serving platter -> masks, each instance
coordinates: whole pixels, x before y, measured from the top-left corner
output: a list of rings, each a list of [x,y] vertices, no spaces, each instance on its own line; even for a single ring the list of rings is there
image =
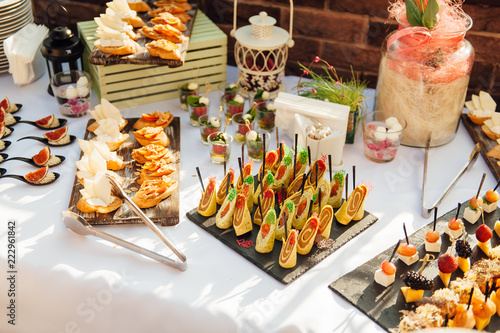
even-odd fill
[[[388,261],[398,240],[394,240],[394,245],[329,285],[330,289],[341,296],[383,328],[389,332],[398,326],[401,316],[400,310],[410,310],[415,307],[414,303],[406,303],[400,288],[405,286],[400,276],[411,270],[419,271],[421,262],[408,266],[396,257],[392,260],[397,269],[395,282],[386,288],[374,282],[374,274],[384,260]],[[481,219],[475,224],[464,221],[468,241],[473,251],[471,258],[472,263],[483,258],[488,258],[477,246],[475,231],[481,223]],[[422,274],[434,281],[434,289],[424,292],[424,297],[431,296],[434,291],[445,287],[438,275],[439,271],[437,261],[435,260],[427,265]],[[417,247],[420,259],[425,256],[425,233],[433,228],[433,221],[409,236],[410,243]],[[442,241],[441,254],[445,252],[451,244],[449,238],[444,232],[447,222],[456,215],[456,208],[445,214],[438,219],[436,230],[440,232]],[[494,223],[500,218],[500,208],[491,213],[485,213],[485,223],[493,230]],[[500,325],[500,317],[493,316],[489,325],[484,329],[488,331],[495,331]],[[492,247],[500,245],[500,239],[494,232],[491,240]],[[451,282],[458,277],[463,277],[462,271],[458,268],[451,276]],[[462,206],[459,217],[463,216],[463,212],[468,202],[464,202]],[[437,259],[440,254],[433,252]]]
[[[254,224],[252,231],[240,236],[236,237],[233,226],[224,230],[218,228],[215,224],[215,215],[208,218],[197,213],[197,207],[187,213],[187,217],[193,222],[243,257],[283,284],[288,284],[298,278],[338,249],[377,221],[377,217],[365,211],[362,219],[358,221],[353,221],[346,225],[339,224],[333,216],[330,238],[333,240],[333,245],[325,249],[320,249],[315,245],[309,254],[305,255],[297,254],[297,263],[295,267],[291,268],[283,268],[279,265],[278,261],[282,245],[281,241],[276,240],[272,252],[264,254],[257,252],[254,247],[260,226]]]
[[[175,117],[165,131],[171,142],[167,148],[171,151],[175,158],[174,164],[176,169],[169,177],[177,181],[178,186],[172,195],[155,206],[147,209],[143,209],[144,213],[155,223],[159,223],[163,226],[168,226],[175,225],[179,223],[180,151],[180,117]],[[77,202],[81,197],[80,190],[84,188],[75,175],[73,187],[68,207],[69,210],[82,216],[92,225],[134,224],[143,223],[141,219],[135,214],[125,201],[119,209],[113,212],[105,214],[95,213],[82,213],[76,207]],[[133,124],[140,118],[127,118],[128,123],[121,133],[129,133],[129,137],[117,151],[117,155],[122,157],[125,163],[125,169],[114,171],[125,180],[122,186],[129,193],[129,197],[133,197],[135,191],[141,187],[135,182],[141,170],[141,166],[136,163],[131,156],[132,150],[142,147],[133,136]],[[86,130],[84,137],[85,140],[89,140],[96,136],[93,133]],[[87,127],[95,121],[89,120]],[[83,151],[80,156],[83,156]]]
[[[127,55],[114,55],[102,52],[96,47],[94,47],[89,57],[89,63],[96,65],[119,64],[155,65],[167,66],[173,68],[183,66],[189,44],[189,39],[192,32],[198,6],[197,2],[188,2],[192,7],[192,9],[186,12],[192,19],[185,23],[187,30],[182,33],[187,37],[183,43],[176,44],[179,46],[181,60],[164,59],[157,57],[151,56],[144,45],[152,41],[152,39],[147,38],[137,32],[140,29],[133,29],[138,34],[139,38],[137,41],[141,48],[136,53]],[[153,17],[144,12],[137,15],[142,18],[146,25],[152,27],[153,25],[150,21]],[[151,1],[147,1],[151,8],[155,8]]]

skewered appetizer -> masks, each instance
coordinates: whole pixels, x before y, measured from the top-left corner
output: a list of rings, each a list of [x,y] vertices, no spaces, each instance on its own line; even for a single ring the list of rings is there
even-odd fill
[[[323,179],[326,170],[326,166],[325,162],[321,159],[317,159],[313,164],[310,169],[309,174],[306,181],[306,185],[304,186],[311,186],[311,185],[315,187],[317,186],[317,181]]]
[[[248,208],[246,195],[242,193],[237,194],[235,212],[234,210],[233,224],[236,236],[242,235],[252,230],[253,226],[249,209]]]
[[[483,199],[479,197],[474,197],[470,199],[470,200],[467,207],[466,207],[464,211],[463,218],[472,224],[476,223],[479,218],[481,215],[482,211]]]
[[[338,208],[341,206],[342,202],[342,195],[345,182],[345,172],[343,169],[342,171],[336,172],[333,177],[330,183],[330,194],[328,200],[328,204],[332,206],[332,208]]]
[[[286,239],[285,233],[285,229],[290,231],[292,227],[292,222],[295,211],[295,207],[293,201],[288,198],[284,203],[282,208],[278,219],[275,238],[280,241]]]
[[[492,316],[497,313],[496,304],[488,297],[491,291],[488,288],[488,284],[486,285],[487,289],[485,293],[485,297],[482,299],[473,299],[472,304],[472,311],[474,315],[475,321],[475,326],[477,330],[483,330],[490,322]]]
[[[374,276],[374,281],[379,284],[385,287],[386,287],[392,284],[395,280],[396,270],[396,266],[391,262],[386,260],[381,263],[381,265],[380,269],[376,270]]]
[[[235,210],[236,202],[236,190],[232,187],[231,187],[220,208],[216,216],[216,226],[221,229],[227,229],[233,225],[233,215]]]
[[[263,216],[265,217],[270,209],[274,209],[273,208],[275,204],[275,197],[274,192],[272,189],[268,189],[264,192],[264,196],[259,196],[258,199],[259,206],[255,212],[253,222],[258,225],[262,225]],[[262,216],[261,214],[262,211]]]
[[[403,281],[407,287],[402,287],[401,290],[404,296],[407,303],[415,302],[423,297],[424,290],[431,290],[434,285],[433,281],[414,271],[410,271],[404,275]]]
[[[254,203],[253,204],[254,190],[254,179],[252,175],[250,175],[245,178],[244,184],[240,193],[242,193],[246,196],[247,200],[247,205],[250,212],[253,211],[253,207]]]
[[[257,202],[257,197],[262,195],[261,194],[261,193],[266,191],[269,189],[274,189],[274,185],[275,179],[273,173],[269,170],[267,170],[263,180],[258,186],[256,190],[255,189],[254,204],[258,203]]]
[[[320,213],[322,208],[327,204],[328,194],[329,190],[329,182],[325,179],[324,178],[320,180],[313,196],[313,203],[312,212],[315,213]],[[321,208],[320,206],[321,203]]]
[[[476,323],[474,315],[472,308],[467,304],[461,303],[456,306],[456,313],[453,319],[449,323],[449,327],[460,327],[470,329],[474,328]]]
[[[484,196],[483,197],[483,203],[482,208],[484,212],[489,213],[495,211],[497,207],[497,203],[500,197],[499,193],[495,190],[488,190]]]
[[[315,238],[318,231],[319,224],[319,220],[316,214],[313,214],[307,221],[302,229],[299,234],[297,242],[297,252],[302,255],[308,254],[311,250],[314,243]]]
[[[254,163],[251,160],[251,162],[244,164],[244,165],[236,183],[236,189],[237,193],[239,193],[243,187],[243,180],[250,175],[252,175],[252,171]]]
[[[206,188],[203,194],[198,207],[198,213],[201,215],[206,217],[214,215],[216,213],[217,205],[215,197],[216,193],[215,177],[209,177],[209,183]]]
[[[313,187],[307,187],[304,191],[297,206],[296,212],[292,224],[293,228],[300,230],[303,228],[307,220],[309,208],[313,195]],[[300,197],[300,192],[299,195]]]
[[[500,238],[500,220],[498,220],[495,222],[494,229],[498,237],[499,236]]]
[[[283,186],[288,187],[291,174],[292,176],[293,168],[293,158],[291,155],[287,155],[282,158],[282,159],[275,173],[275,180],[273,188],[276,190],[277,189],[281,188],[282,184]]]
[[[342,205],[339,210],[334,214],[338,222],[345,225],[349,224],[359,210],[367,194],[367,189],[366,185],[362,184],[356,187],[351,193],[348,198]]]
[[[303,185],[304,186],[306,185],[304,184],[303,184],[305,177],[306,179],[306,174],[300,174],[302,175],[297,175],[293,181],[290,184],[287,189],[287,197],[289,197],[294,194],[300,191]]]
[[[329,238],[330,237],[331,229],[332,224],[334,215],[332,206],[328,205],[324,205],[319,215],[319,225],[318,234],[319,234],[325,238]]]
[[[414,245],[407,243],[401,243],[398,247],[397,252],[400,256],[400,258],[403,262],[409,266],[410,265],[411,265],[419,260],[419,256],[417,250],[417,249]]]
[[[257,176],[259,181],[261,181],[261,178],[263,174],[263,167],[265,167],[265,170],[271,170],[278,159],[278,157],[276,151],[272,150],[267,152],[266,153],[265,163],[261,164],[258,175]]]
[[[298,147],[298,150],[297,155],[295,158],[295,175],[299,175],[304,173],[306,170],[308,163],[308,154],[307,150],[301,147]]]
[[[470,258],[472,254],[472,250],[470,244],[464,239],[460,239],[456,241],[455,248],[458,256],[457,258],[458,264],[458,266],[464,273],[470,270],[471,265]]]
[[[440,234],[435,230],[430,230],[426,233],[425,238],[425,250],[428,252],[440,252],[441,250],[441,243],[442,245]]]
[[[438,260],[439,276],[446,288],[447,287],[448,287],[450,281],[451,275],[458,267],[458,262],[457,258],[448,253],[445,253],[439,257]]]
[[[279,265],[284,268],[291,268],[296,265],[297,257],[297,246],[298,230],[291,229],[285,242],[283,242],[279,257]]]
[[[264,221],[261,226],[256,239],[255,250],[260,253],[268,253],[272,251],[274,246],[276,227],[276,213],[274,208],[270,208],[265,215]]]
[[[455,239],[459,238],[462,234],[463,233],[462,231],[464,227],[462,219],[456,217],[449,220],[445,228],[445,233],[449,235],[451,239],[452,238]]]
[[[492,231],[487,225],[483,224],[476,229],[476,237],[478,241],[477,246],[488,256],[489,256],[491,249],[491,245]]]
[[[216,194],[216,200],[217,204],[222,205],[227,195],[226,191],[228,188],[228,182],[230,187],[234,187],[234,180],[235,176],[234,175],[234,171],[231,167],[223,179]]]

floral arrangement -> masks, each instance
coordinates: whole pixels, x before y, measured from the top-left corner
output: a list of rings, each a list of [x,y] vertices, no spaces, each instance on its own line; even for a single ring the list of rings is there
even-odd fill
[[[315,99],[322,100],[343,105],[348,105],[352,111],[364,106],[365,98],[363,93],[367,86],[367,81],[361,81],[354,73],[351,67],[352,75],[350,81],[344,81],[338,76],[334,67],[320,57],[316,56],[314,60],[306,67],[299,63],[299,65],[303,71],[296,88],[299,95]],[[316,73],[311,70],[312,64],[320,62],[324,63],[323,69],[326,75],[321,75]],[[310,80],[306,81],[302,81],[303,76],[310,76]]]
[[[436,0],[405,0],[406,12],[406,16],[408,21],[411,26],[423,26],[431,30],[434,28],[438,20],[439,6]]]

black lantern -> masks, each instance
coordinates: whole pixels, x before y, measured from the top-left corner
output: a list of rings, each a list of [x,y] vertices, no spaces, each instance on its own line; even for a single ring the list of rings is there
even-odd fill
[[[80,59],[80,69],[83,69],[83,62],[81,57],[85,48],[77,36],[67,27],[60,26],[51,30],[47,38],[43,42],[41,51],[46,60],[49,75],[49,79],[56,73],[63,71],[63,64],[67,63],[70,70],[79,70],[78,65],[78,59]],[[53,5],[58,6],[66,13],[68,24],[69,26],[69,16],[65,7],[58,3],[56,2],[49,4],[46,12],[48,21],[48,10]],[[53,95],[51,88],[49,84],[48,90],[49,94]]]

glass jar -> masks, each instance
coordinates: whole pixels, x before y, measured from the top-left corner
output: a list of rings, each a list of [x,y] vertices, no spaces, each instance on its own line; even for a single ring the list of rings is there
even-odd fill
[[[463,30],[454,32],[430,31],[423,27],[410,27],[401,22],[398,30],[388,35],[382,45],[382,52],[377,85],[376,110],[386,110],[400,115],[407,120],[407,126],[402,139],[402,144],[417,147],[425,147],[427,140],[431,136],[431,146],[439,146],[450,142],[455,136],[463,109],[474,58],[474,50],[471,44],[464,38],[466,33],[472,27],[472,20],[466,13],[461,13],[463,19],[466,24]]]

